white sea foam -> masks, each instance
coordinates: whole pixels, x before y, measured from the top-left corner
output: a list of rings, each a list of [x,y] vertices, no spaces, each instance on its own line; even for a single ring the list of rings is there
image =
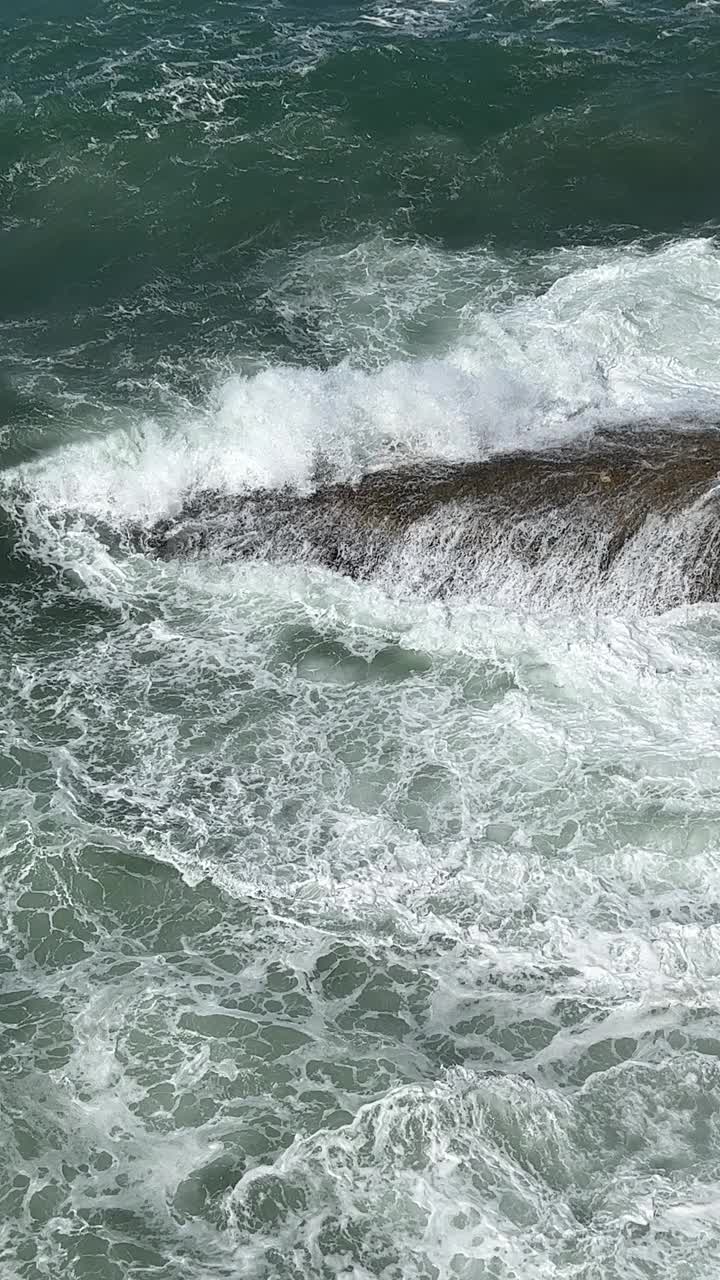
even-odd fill
[[[330,348],[346,338],[348,358],[327,370],[274,366],[217,380],[199,408],[177,400],[161,419],[136,414],[117,429],[84,439],[4,475],[5,501],[20,507],[25,543],[35,557],[65,567],[105,604],[122,597],[126,567],[112,558],[96,536],[92,521],[147,523],[178,509],[187,493],[203,488],[236,491],[248,486],[313,485],[319,464],[325,476],[354,477],[369,469],[412,458],[473,459],[501,451],[570,438],[608,423],[639,431],[647,424],[674,422],[680,436],[684,422],[713,417],[720,402],[720,381],[714,357],[720,343],[720,252],[711,240],[682,241],[659,250],[561,250],[524,263],[483,253],[450,255],[424,247],[399,246],[381,239],[346,253],[305,256],[283,271],[274,263],[267,297],[294,322],[317,311],[317,340]],[[488,542],[463,579],[451,524],[422,528],[388,567],[384,583],[421,591],[430,565],[435,579],[452,574],[457,587],[513,606],[527,602],[560,608],[655,609],[683,600],[691,549],[704,535],[699,516],[689,511],[670,523],[652,522],[618,557],[608,578],[598,574],[595,550],[578,545],[574,575],[567,572],[571,548],[531,569],[516,559],[507,537]],[[411,356],[419,322],[436,354]],[[377,342],[395,350],[395,359],[378,366],[374,349]]]
[[[6,477],[48,507],[116,518],[153,518],[172,508],[190,487],[310,484],[319,455],[336,475],[348,476],[400,456],[464,459],[574,435],[601,423],[641,424],[650,421],[711,416],[720,402],[720,378],[716,355],[720,342],[720,252],[711,240],[682,241],[660,250],[563,250],[523,264],[478,254],[459,257],[424,248],[411,251],[381,242],[324,260],[318,273],[315,254],[269,286],[278,306],[308,314],[315,305],[321,340],[337,347],[345,337],[350,358],[327,370],[275,367],[218,381],[201,408],[179,405],[175,414],[154,422],[135,415],[122,430],[63,449]],[[436,354],[412,358],[414,320],[419,313],[429,325]],[[381,367],[359,367],[379,334],[397,355]],[[408,307],[407,290],[417,306]]]
[[[376,464],[392,450],[456,458],[589,428],[596,422],[710,411],[716,392],[712,347],[720,265],[711,242],[686,242],[658,252],[577,253],[544,260],[544,293],[523,284],[462,302],[435,358],[398,357],[384,368],[276,369],[219,384],[205,406],[87,440],[4,476],[2,502],[16,506],[31,554],[73,576],[60,609],[102,603],[120,611],[71,631],[73,612],[52,620],[55,586],[19,596],[0,720],[6,799],[0,958],[13,964],[0,1030],[23,1029],[4,1049],[0,1149],[12,1171],[16,1237],[0,1248],[36,1250],[39,1274],[56,1275],[61,1250],[95,1248],[98,1268],[146,1250],[128,1274],[165,1268],[170,1276],[365,1280],[377,1276],[543,1280],[588,1274],[715,1277],[717,1253],[717,1007],[720,989],[718,621],[711,607],[640,620],[482,600],[425,601],[300,565],[171,563],[108,553],[87,517],[154,519],[194,485],[309,482],[319,449],[342,474]],[[386,266],[361,313],[398,319]],[[347,261],[335,324],[349,332],[356,305]],[[14,1073],[22,1077],[22,1125],[11,1108]]]

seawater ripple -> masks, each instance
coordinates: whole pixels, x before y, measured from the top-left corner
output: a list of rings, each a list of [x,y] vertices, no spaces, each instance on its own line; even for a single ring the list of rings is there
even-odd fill
[[[270,4],[183,0],[6,0],[0,19],[0,666],[4,695],[0,709],[0,1271],[3,1280],[687,1280],[715,1280],[720,1249],[720,645],[716,606],[691,605],[646,616],[565,573],[545,599],[497,590],[497,577],[444,600],[412,589],[417,566],[360,583],[307,562],[161,562],[126,536],[174,515],[189,493],[313,488],[396,465],[456,464],[661,423],[673,430],[718,420],[718,5],[711,0],[525,0]],[[636,563],[634,585],[653,587]]]
[[[62,15],[8,12],[2,23],[7,88],[0,99],[1,262],[4,286],[0,317],[11,369],[25,370],[30,352],[45,374],[82,389],[132,383],[135,394],[161,365],[177,385],[190,354],[229,359],[239,352],[311,363],[337,360],[340,348],[316,343],[312,311],[305,327],[289,329],[264,298],[268,260],[289,250],[313,250],[383,234],[458,250],[489,242],[504,250],[543,251],[563,244],[618,243],[716,228],[718,200],[715,158],[718,58],[711,7],[695,4],[455,4],[391,5],[387,11],[243,6],[236,11],[218,0],[202,10],[176,0],[171,6],[96,5],[90,13],[69,3]]]
[[[9,824],[4,869],[4,958],[14,977],[4,999],[8,1096],[19,1078],[32,1101],[6,1132],[8,1156],[26,1170],[13,1193],[35,1239],[39,1230],[71,1275],[89,1236],[107,1274],[126,1256],[133,1276],[202,1266],[201,1274],[379,1274],[444,1274],[491,1263],[504,1275],[541,1273],[547,1255],[568,1271],[602,1256],[610,1270],[650,1259],[674,1267],[690,1248],[697,1275],[708,1275],[717,1240],[712,1206],[718,952],[717,839],[717,636],[712,613],[639,624],[564,621],[396,603],[323,575],[177,571],[136,565],[127,581],[135,617],[83,619],[79,650],[28,636],[46,614],[24,611],[24,659],[15,663],[4,767]]]

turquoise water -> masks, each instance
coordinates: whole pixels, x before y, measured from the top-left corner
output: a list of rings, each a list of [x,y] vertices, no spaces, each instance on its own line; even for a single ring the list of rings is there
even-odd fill
[[[5,2],[0,20],[0,610],[2,835],[0,845],[0,1277],[7,1280],[657,1280],[715,1278],[720,1254],[720,628],[711,605],[652,616],[597,599],[565,574],[542,607],[508,569],[489,593],[427,600],[399,581],[356,583],[306,564],[159,562],[122,547],[121,529],[167,516],[194,487],[312,485],[318,464],[343,479],[397,457],[467,459],[611,425],[717,416],[720,394],[719,4],[548,0],[343,4]]]

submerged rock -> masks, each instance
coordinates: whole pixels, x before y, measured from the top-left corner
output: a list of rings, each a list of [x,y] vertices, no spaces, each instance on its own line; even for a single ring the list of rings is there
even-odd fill
[[[144,548],[163,558],[209,554],[217,558],[246,557],[319,564],[355,578],[378,576],[430,594],[482,589],[528,591],[550,597],[608,592],[649,608],[717,598],[720,588],[720,431],[711,428],[606,432],[541,451],[513,453],[467,463],[417,462],[366,474],[358,482],[326,484],[307,494],[288,487],[231,494],[213,490],[194,493],[177,515],[159,522],[144,535]]]

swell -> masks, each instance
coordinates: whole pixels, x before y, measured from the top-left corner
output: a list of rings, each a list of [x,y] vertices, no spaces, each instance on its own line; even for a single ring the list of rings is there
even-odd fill
[[[242,330],[236,318],[262,302],[244,282],[273,255],[293,246],[366,238],[381,228],[392,236],[453,247],[484,243],[538,249],[566,242],[628,243],[644,235],[673,236],[717,224],[717,46],[702,15],[637,22],[603,10],[597,18],[545,30],[539,6],[530,23],[511,12],[505,24],[479,22],[471,39],[389,40],[380,27],[339,22],[311,33],[251,24],[229,51],[220,5],[208,22],[170,6],[166,23],[110,12],[90,33],[86,23],[31,23],[3,31],[13,86],[12,97],[0,98],[0,160],[3,292],[0,311],[10,321],[54,323],[55,346],[63,345],[71,313],[95,344],[106,339],[107,312],[153,311],[143,342],[162,325],[164,345],[176,340],[177,315],[200,336],[211,307],[217,324],[233,326],[225,351]]]
[[[371,578],[433,596],[469,591],[520,594],[549,601],[573,595],[577,601],[602,601],[653,610],[718,599],[720,591],[720,512],[719,507],[720,433],[707,427],[680,432],[658,428],[641,432],[606,432],[537,452],[516,452],[468,463],[417,463],[368,473],[357,483],[322,484],[308,494],[288,486],[230,494],[207,489],[190,496],[175,514],[134,535],[141,548],[162,559],[200,556],[314,563],[354,578]]]

